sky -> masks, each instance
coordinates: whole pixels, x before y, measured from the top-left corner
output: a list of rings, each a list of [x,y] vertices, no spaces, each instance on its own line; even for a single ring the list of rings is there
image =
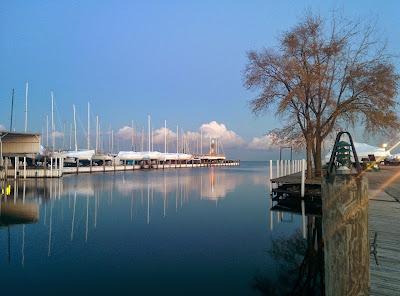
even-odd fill
[[[29,81],[29,131],[41,132],[45,125],[45,118],[51,114],[51,102],[50,91],[54,92],[56,130],[62,133],[64,121],[69,125],[73,120],[72,105],[76,104],[81,147],[85,145],[83,139],[86,132],[87,102],[91,103],[91,133],[94,134],[95,116],[99,115],[104,132],[111,127],[115,132],[119,148],[125,148],[129,141],[125,134],[133,119],[137,131],[147,126],[147,115],[151,113],[152,123],[155,130],[162,128],[165,119],[169,128],[175,132],[177,123],[185,132],[191,131],[195,137],[202,130],[209,135],[215,135],[221,138],[228,156],[245,160],[264,160],[278,157],[278,152],[270,148],[268,138],[263,137],[269,130],[280,126],[279,119],[271,112],[258,116],[253,115],[249,107],[249,100],[256,95],[243,87],[243,72],[247,61],[246,52],[277,45],[277,39],[282,32],[293,27],[308,9],[327,17],[334,10],[339,10],[348,18],[370,19],[376,21],[378,32],[387,39],[389,51],[398,54],[400,50],[400,1],[196,1],[36,1],[2,0],[0,6],[0,125],[6,128],[10,125],[11,90],[15,87],[14,129],[24,131],[25,82]]]

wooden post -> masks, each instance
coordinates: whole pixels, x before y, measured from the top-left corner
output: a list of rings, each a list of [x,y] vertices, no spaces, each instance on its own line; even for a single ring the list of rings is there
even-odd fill
[[[302,200],[301,201],[301,205],[302,221],[303,238],[306,239],[307,237],[307,235],[306,230],[307,230],[306,226],[306,222],[305,207],[305,203],[304,199]]]
[[[269,163],[269,171],[270,187],[270,194],[272,198],[272,183],[273,175],[272,164],[272,160],[270,160]]]
[[[80,173],[79,172],[79,160],[77,157],[76,162],[76,174]]]
[[[300,162],[302,163],[301,168],[302,166],[301,171],[301,198],[304,198],[305,192],[305,165],[306,167],[305,162],[305,160],[304,159]]]
[[[329,180],[323,180],[321,192],[322,196],[322,229],[324,245],[325,277],[325,294],[328,296],[351,295],[369,295],[368,287],[370,280],[370,248],[368,226],[368,183],[365,176],[356,177],[352,175],[338,175]]]

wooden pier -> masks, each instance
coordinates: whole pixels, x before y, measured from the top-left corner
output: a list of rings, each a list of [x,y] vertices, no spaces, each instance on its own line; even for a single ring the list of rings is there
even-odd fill
[[[369,199],[368,208],[368,223],[369,243],[371,246],[371,254],[369,259],[370,285],[369,291],[370,295],[399,295],[400,287],[400,184],[400,167],[384,167],[378,172],[371,172],[363,173],[367,176],[369,185],[368,195]],[[283,176],[270,178],[271,190],[271,196],[273,203],[271,210],[281,212],[291,212],[314,215],[319,213],[319,206],[315,207],[316,202],[320,202],[324,197],[321,196],[320,189],[322,184],[321,179],[304,180],[304,195],[301,194],[301,188],[302,176],[300,172],[287,174]],[[300,207],[299,201],[305,201],[307,209],[307,199],[314,206],[313,211],[307,210],[305,212]],[[310,196],[313,201],[310,201]]]
[[[367,173],[369,181],[369,228],[370,242],[372,242],[370,264],[370,275],[371,279],[370,288],[370,295],[399,295],[400,291],[400,227],[399,223],[400,215],[400,167],[382,167],[381,171]]]

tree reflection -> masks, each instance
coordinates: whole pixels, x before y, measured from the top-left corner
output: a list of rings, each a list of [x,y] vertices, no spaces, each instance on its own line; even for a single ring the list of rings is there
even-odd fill
[[[307,233],[308,231],[307,239],[303,239],[302,233],[299,231],[287,238],[282,237],[277,239],[272,240],[272,245],[268,253],[275,261],[277,273],[267,275],[259,274],[255,276],[253,286],[258,291],[263,295],[324,295],[324,260],[321,221],[321,217],[313,217],[309,219]]]

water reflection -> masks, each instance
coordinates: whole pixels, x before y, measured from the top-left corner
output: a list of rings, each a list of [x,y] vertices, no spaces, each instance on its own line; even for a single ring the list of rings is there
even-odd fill
[[[110,174],[72,175],[59,179],[40,179],[6,183],[1,186],[10,186],[9,195],[1,196],[1,204],[9,204],[20,209],[11,221],[4,210],[0,214],[2,225],[0,229],[0,271],[3,277],[3,291],[17,293],[39,291],[37,283],[46,278],[46,285],[40,286],[40,292],[45,288],[53,294],[60,290],[73,295],[75,285],[86,286],[91,293],[124,292],[127,287],[139,295],[213,295],[217,294],[244,295],[255,293],[251,286],[255,271],[263,266],[265,255],[265,246],[271,239],[265,194],[267,190],[265,182],[268,170],[258,164],[243,165],[237,168],[152,170]],[[293,214],[282,212],[275,223],[274,232],[290,234],[302,224]],[[27,206],[32,206],[31,219],[27,220]],[[67,270],[69,274],[68,281],[61,280]],[[25,285],[19,285],[22,276]],[[198,285],[200,277],[204,284]]]
[[[137,216],[143,217],[138,211],[145,213],[145,223],[150,224],[153,215],[161,215],[154,198],[162,199],[162,217],[166,218],[169,210],[176,213],[182,209],[186,203],[200,201],[212,201],[216,203],[224,198],[245,180],[244,175],[231,173],[227,170],[208,168],[206,173],[202,172],[198,174],[185,174],[178,170],[165,171],[159,172],[121,173],[111,176],[107,174],[68,176],[61,179],[31,179],[7,182],[3,182],[2,187],[3,191],[0,200],[0,227],[41,222],[47,229],[47,257],[52,255],[54,223],[66,224],[65,217],[69,222],[70,227],[69,236],[71,242],[76,238],[76,228],[84,224],[84,242],[88,241],[91,230],[98,228],[99,210],[104,203],[108,209],[113,207],[114,194],[119,198],[129,198],[129,220],[134,221]],[[25,241],[25,227],[24,225],[22,245]],[[259,176],[253,176],[255,182]]]
[[[324,295],[324,256],[322,232],[322,210],[320,202],[305,200],[300,200],[296,198],[288,198],[275,201],[270,200],[270,228],[272,232],[275,223],[292,222],[294,215],[301,217],[301,228],[294,234],[287,237],[279,237],[272,240],[272,244],[267,253],[275,260],[276,270],[272,275],[270,272],[263,273],[259,273],[255,276],[253,287],[264,295]]]
[[[283,214],[297,215],[301,216],[302,224],[301,231],[294,235],[273,240],[269,253],[274,258],[279,267],[274,276],[256,275],[254,287],[265,295],[322,295],[326,293],[330,295],[368,295],[369,275],[369,261],[370,251],[368,239],[368,187],[366,178],[354,178],[347,176],[338,176],[322,182],[321,200],[300,199],[288,196],[269,201],[271,206],[270,229],[274,229],[274,222],[282,222]],[[278,283],[285,283],[282,287]],[[278,219],[273,219],[275,214]]]

